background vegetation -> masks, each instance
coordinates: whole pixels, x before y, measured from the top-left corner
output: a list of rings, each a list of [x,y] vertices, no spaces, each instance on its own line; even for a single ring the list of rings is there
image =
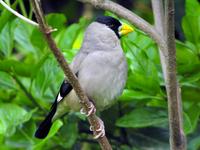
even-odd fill
[[[34,149],[38,150],[43,149],[98,149],[98,144],[93,140],[84,117],[77,113],[70,113],[54,123],[51,132],[45,140],[39,140],[34,138],[34,133],[39,123],[48,111],[63,79],[63,73],[50,52],[41,34],[38,29],[16,18],[0,5],[0,149]],[[99,114],[105,123],[107,135],[115,149],[129,150],[146,149],[169,149],[169,138],[167,108],[167,100],[158,52],[155,42],[138,29],[136,31],[121,39],[122,46],[126,54],[129,67],[129,72],[127,84],[122,96],[119,98],[119,102],[109,109]],[[177,28],[177,37],[181,40],[176,40],[178,73],[178,77],[182,91],[184,123],[184,131],[187,136],[188,142],[188,150],[198,150],[200,147],[200,138],[199,134],[200,128],[199,120],[200,110],[200,48],[200,3],[196,0],[185,0],[185,14]],[[91,16],[83,13],[88,10],[88,6],[82,5],[75,1],[67,1],[67,7],[74,6],[74,10],[81,8],[78,12],[67,12],[68,8],[62,9],[60,7],[53,9],[50,3],[43,1],[47,14],[46,19],[51,26],[58,29],[53,35],[59,47],[65,55],[67,60],[71,61],[81,45],[85,29],[92,20]],[[153,22],[149,1],[134,1],[127,6],[132,9],[149,21]],[[27,1],[17,0],[10,4],[25,16],[34,19],[33,12]],[[102,12],[92,10],[88,11],[97,15],[102,14]],[[108,15],[114,15],[108,12],[104,13]],[[182,34],[180,26],[182,27],[183,32]],[[182,11],[179,7],[178,11]],[[74,19],[73,14],[76,16]]]

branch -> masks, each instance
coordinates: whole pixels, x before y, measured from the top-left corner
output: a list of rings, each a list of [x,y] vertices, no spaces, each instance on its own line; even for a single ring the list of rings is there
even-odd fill
[[[170,87],[168,86],[167,91],[169,91],[169,92],[175,88],[178,91],[174,91],[174,93],[172,98],[172,95],[168,95],[168,100],[169,98],[168,105],[169,112],[170,136],[170,145],[171,149],[173,149],[177,150],[177,147],[175,143],[181,143],[178,141],[182,141],[180,147],[183,150],[185,149],[185,143],[186,142],[181,139],[185,139],[184,136],[182,129],[182,120],[181,95],[180,93],[178,83],[176,86],[175,83],[177,83],[177,78],[173,79],[169,76],[169,72],[172,71],[173,73],[173,78],[176,77],[176,64],[170,62],[173,61],[177,61],[175,60],[171,60],[177,55],[173,54],[173,56],[169,55],[167,56],[169,57],[164,57],[163,53],[162,52],[164,51],[159,50],[161,62],[164,78],[167,86],[168,85],[170,85]],[[164,18],[165,20],[163,1],[161,0],[152,0],[152,5],[154,16],[156,30],[165,38],[166,36],[170,36],[172,41],[167,43],[168,44],[168,51],[164,53],[171,54],[169,51],[174,51],[173,53],[175,53],[175,43],[174,31],[171,31],[173,30],[174,30],[174,23],[170,21],[166,21],[169,23],[165,24],[164,22]],[[174,45],[173,49],[169,47],[172,43]],[[174,100],[174,96],[177,96],[177,101],[175,98]],[[170,69],[172,65],[173,69],[174,70],[171,69],[170,71]],[[174,112],[170,111],[174,110]],[[173,120],[170,118],[174,118]],[[165,9],[168,10],[168,9],[169,8]],[[174,16],[169,16],[172,17]],[[167,28],[164,27],[166,26]],[[169,29],[170,28],[171,32]]]
[[[135,14],[131,11],[127,9],[116,3],[109,0],[77,0],[85,3],[89,3],[98,8],[99,8],[110,11],[111,12],[125,19],[139,28],[150,36],[158,45],[161,49],[161,50],[166,51],[167,47],[165,41],[153,26],[137,15]]]
[[[30,24],[34,26],[37,26],[38,28],[38,24],[35,22],[25,17],[17,12],[11,8],[2,0],[0,0],[0,5],[1,3],[3,7],[4,7],[10,12],[21,19]]]
[[[164,32],[165,28],[164,27],[164,11],[163,0],[151,0],[152,4],[153,13],[154,19],[154,25],[157,31],[158,32],[159,32],[163,39],[165,34]],[[166,62],[166,58],[165,56],[167,55],[165,50],[159,49],[160,60],[161,62],[163,74],[164,80],[164,81],[168,80],[166,79],[167,69]]]
[[[152,4],[154,18],[154,22],[156,30],[160,32],[159,33],[162,35],[163,38],[164,32],[164,11],[163,0],[151,0]]]
[[[168,108],[169,116],[170,136],[170,146],[171,150],[184,150],[186,149],[185,138],[184,133],[182,127],[182,114],[181,101],[181,97],[180,90],[178,86],[176,75],[176,52],[175,37],[174,32],[175,34],[174,12],[175,14],[174,4],[174,0],[166,0],[165,7],[165,22],[166,32],[165,30],[166,36],[166,40],[168,51],[167,50],[168,55],[167,60],[167,77],[166,84],[168,99]]]
[[[182,126],[182,120],[181,111],[182,113],[181,104],[181,100],[180,89],[176,87],[178,87],[176,75],[176,50],[175,46],[174,27],[174,7],[173,0],[167,0],[166,5],[166,22],[165,27],[166,25],[166,31],[164,32],[163,18],[164,14],[162,10],[163,8],[162,3],[157,0],[152,0],[154,12],[155,17],[156,29],[151,25],[147,22],[129,10],[121,6],[120,5],[109,0],[78,0],[87,3],[89,3],[98,8],[110,11],[115,14],[127,20],[139,28],[150,36],[158,45],[160,49],[161,62],[165,81],[166,83],[166,87],[168,98],[168,110],[169,114],[170,134],[170,141],[172,150],[185,150],[185,140],[183,131]],[[164,37],[165,33],[167,36],[167,38]]]
[[[32,4],[33,7],[35,12],[36,18],[39,24],[39,27],[41,31],[44,35],[49,46],[51,50],[65,74],[76,93],[79,98],[83,108],[87,111],[89,111],[90,102],[86,95],[84,93],[76,77],[72,71],[71,70],[64,57],[61,52],[56,45],[56,44],[51,35],[52,29],[46,24],[42,10],[38,1],[39,0],[31,0]],[[103,150],[111,150],[112,148],[107,139],[105,135],[104,137],[100,137],[97,139],[100,145]],[[98,122],[98,118],[95,114],[91,114],[88,118],[90,125],[94,127],[95,130],[97,130],[100,126]]]

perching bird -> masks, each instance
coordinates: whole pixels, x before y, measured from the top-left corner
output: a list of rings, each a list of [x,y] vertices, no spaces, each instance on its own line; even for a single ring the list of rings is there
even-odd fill
[[[86,30],[82,46],[72,62],[70,66],[73,72],[77,77],[84,91],[90,100],[92,101],[91,106],[91,110],[86,114],[89,115],[94,112],[95,112],[95,106],[99,112],[111,106],[115,102],[117,97],[121,95],[126,82],[127,76],[127,63],[120,44],[120,37],[129,33],[133,31],[131,27],[125,24],[121,24],[118,20],[112,17],[106,16],[102,16],[97,18],[95,22],[91,23]],[[79,103],[79,99],[76,94],[69,82],[65,79],[62,84],[55,100],[48,115],[46,117],[44,121],[40,125],[35,134],[36,137],[42,139],[46,137],[51,127],[53,121],[61,116],[70,110],[75,111],[80,111],[81,107]],[[98,135],[96,135],[97,138],[104,135],[106,131],[100,131]]]

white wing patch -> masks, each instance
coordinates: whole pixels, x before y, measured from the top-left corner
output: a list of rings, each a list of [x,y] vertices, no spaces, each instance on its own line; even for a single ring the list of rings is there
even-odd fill
[[[63,96],[62,98],[59,92],[57,99],[57,102],[60,102],[63,98]]]

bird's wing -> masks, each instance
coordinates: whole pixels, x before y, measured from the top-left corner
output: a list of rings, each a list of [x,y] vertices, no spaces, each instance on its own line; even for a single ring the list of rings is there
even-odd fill
[[[52,124],[52,120],[55,114],[57,109],[58,103],[62,101],[66,95],[68,95],[73,88],[67,80],[64,80],[56,97],[54,103],[53,103],[50,111],[44,120],[45,121],[42,121],[37,130],[35,134],[36,137],[42,139],[46,137],[50,129]],[[81,63],[87,55],[87,53],[85,53],[79,52],[75,57],[73,61],[70,66],[74,74],[78,75],[78,71]]]
[[[83,52],[83,50],[80,50],[74,58],[71,64],[70,65],[71,70],[72,68],[73,73],[75,73],[77,75],[80,68],[80,66],[81,64],[88,55],[88,53],[87,52]]]

